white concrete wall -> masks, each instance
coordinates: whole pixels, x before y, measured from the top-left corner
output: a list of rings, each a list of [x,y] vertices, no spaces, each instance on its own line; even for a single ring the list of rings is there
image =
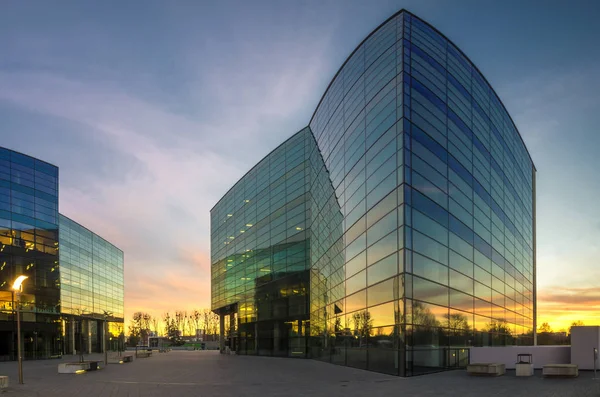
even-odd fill
[[[575,326],[571,328],[571,363],[578,365],[579,369],[590,370],[594,370],[594,357],[593,348],[600,348],[600,326]]]
[[[500,363],[505,364],[506,369],[514,369],[518,354],[532,354],[533,363],[535,368],[541,368],[547,364],[569,364],[571,361],[571,346],[508,346],[504,347],[470,347],[470,363]]]

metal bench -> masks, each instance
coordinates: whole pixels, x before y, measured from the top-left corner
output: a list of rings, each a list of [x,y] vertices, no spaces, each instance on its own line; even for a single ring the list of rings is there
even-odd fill
[[[492,376],[500,376],[505,374],[505,364],[495,363],[475,363],[467,365],[467,373],[471,375]]]
[[[543,370],[542,375],[545,377],[578,377],[578,366],[575,364],[548,364],[543,366]]]

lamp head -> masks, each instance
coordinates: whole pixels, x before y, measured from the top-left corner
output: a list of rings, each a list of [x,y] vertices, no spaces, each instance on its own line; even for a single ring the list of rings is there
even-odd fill
[[[16,291],[21,291],[22,289],[22,283],[29,277],[27,276],[21,275],[17,277],[12,286],[12,289]]]

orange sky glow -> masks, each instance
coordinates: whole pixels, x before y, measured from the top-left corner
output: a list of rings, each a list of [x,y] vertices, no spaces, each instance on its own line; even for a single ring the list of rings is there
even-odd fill
[[[165,275],[160,286],[151,278],[144,276],[137,279],[135,288],[126,289],[125,322],[126,330],[130,323],[133,313],[140,311],[148,313],[162,321],[163,315],[167,312],[173,314],[175,310],[189,311],[210,308],[210,276],[205,274],[183,274],[181,275]],[[573,322],[581,321],[586,325],[600,325],[600,290],[592,288],[569,288],[547,287],[538,291],[538,327],[545,322],[549,323],[553,331],[567,331]]]
[[[597,288],[581,288],[547,287],[538,291],[538,327],[545,322],[549,323],[554,331],[568,330],[572,323],[576,321],[581,321],[586,325],[600,325],[600,290]]]

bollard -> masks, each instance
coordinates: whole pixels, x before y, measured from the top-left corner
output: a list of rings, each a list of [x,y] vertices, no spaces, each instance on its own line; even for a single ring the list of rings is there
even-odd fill
[[[593,348],[593,356],[594,374],[594,378],[592,379],[596,380],[598,379],[597,376],[597,366],[598,352],[598,348]]]

